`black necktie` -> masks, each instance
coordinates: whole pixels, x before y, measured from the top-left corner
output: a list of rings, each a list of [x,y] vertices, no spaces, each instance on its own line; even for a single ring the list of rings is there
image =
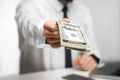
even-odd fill
[[[72,67],[71,54],[71,50],[66,48],[65,46],[65,66],[66,68],[71,67]],[[68,18],[67,13],[68,9],[66,5],[65,5],[62,10],[63,12],[63,18]]]
[[[62,10],[63,12],[63,18],[68,18],[67,13],[68,9],[66,5],[65,4]]]

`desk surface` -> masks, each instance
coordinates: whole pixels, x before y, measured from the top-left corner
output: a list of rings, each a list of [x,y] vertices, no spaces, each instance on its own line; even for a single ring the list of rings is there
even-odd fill
[[[89,73],[87,72],[80,71],[73,69],[58,69],[60,70],[56,70],[46,71],[34,73],[21,75],[7,77],[5,78],[0,78],[0,80],[66,80],[61,78],[63,77],[63,76],[71,74],[76,74],[88,77],[89,75]]]
[[[75,74],[88,77],[89,76],[89,72],[86,72],[78,70],[71,68],[67,68],[69,69],[61,69],[55,70],[45,71],[28,74],[20,75],[13,76],[2,78],[0,78],[0,80],[66,80],[61,78],[63,77],[63,76],[71,74]],[[120,63],[108,63],[106,66],[100,69],[99,69],[101,73],[109,73],[109,71],[114,71],[114,70],[119,68],[120,67]],[[97,80],[104,80],[102,79],[94,79]]]

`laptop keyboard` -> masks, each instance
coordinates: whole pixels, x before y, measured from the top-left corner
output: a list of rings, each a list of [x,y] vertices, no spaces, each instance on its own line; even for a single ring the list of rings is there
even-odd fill
[[[89,77],[96,80],[96,79],[100,79],[111,80],[120,80],[120,77],[107,75],[102,75],[94,74],[90,74],[90,76]]]
[[[93,78],[98,78],[110,80],[120,80],[120,69],[114,72],[110,75],[104,75],[94,74],[90,74],[90,77]]]
[[[120,76],[120,69],[116,71],[111,74],[111,75],[116,76]]]

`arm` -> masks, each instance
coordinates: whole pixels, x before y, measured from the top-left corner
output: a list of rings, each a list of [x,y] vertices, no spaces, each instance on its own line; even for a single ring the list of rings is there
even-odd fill
[[[85,18],[84,25],[84,29],[87,35],[88,39],[90,43],[90,45],[92,48],[91,52],[84,52],[83,55],[80,56],[76,58],[74,62],[75,64],[76,65],[83,69],[83,70],[90,71],[95,71],[95,70],[103,65],[102,59],[100,53],[98,49],[94,35],[93,26],[92,18],[91,17],[88,10],[86,10],[88,9],[84,7],[83,10],[84,8],[83,13]]]
[[[86,26],[87,27],[86,30],[87,35],[90,42],[90,44],[92,48],[91,52],[89,53],[88,54],[93,57],[96,61],[97,62],[96,58],[99,59],[98,64],[97,68],[98,67],[101,67],[103,64],[103,60],[101,54],[100,56],[100,52],[97,45],[94,33],[93,24],[92,18],[88,10],[86,8],[86,19],[87,19],[85,27]]]
[[[45,21],[44,20],[40,11],[41,8],[38,8],[41,6],[37,6],[39,5],[33,0],[23,0],[18,6],[16,10],[16,17],[15,17],[18,27],[20,34],[22,34],[25,39],[25,41],[26,39],[28,43],[34,46],[40,47],[39,46],[44,43],[45,43],[45,39],[43,35],[43,25]]]

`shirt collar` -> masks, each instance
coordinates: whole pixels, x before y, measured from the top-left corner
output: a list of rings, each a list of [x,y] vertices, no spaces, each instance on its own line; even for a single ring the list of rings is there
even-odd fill
[[[64,6],[59,0],[49,0],[52,6],[59,12],[61,12]],[[72,6],[71,5],[71,3],[68,3],[67,6]],[[69,11],[69,7],[68,8]],[[73,3],[73,2],[72,1],[72,3]]]
[[[58,12],[62,11],[63,5],[63,4],[58,1],[60,0],[50,0],[52,5]]]
[[[60,12],[60,10],[61,12],[63,8],[63,4],[58,0],[52,0],[55,1],[53,6],[57,9],[56,10]],[[55,3],[56,3],[56,4],[55,5]]]

